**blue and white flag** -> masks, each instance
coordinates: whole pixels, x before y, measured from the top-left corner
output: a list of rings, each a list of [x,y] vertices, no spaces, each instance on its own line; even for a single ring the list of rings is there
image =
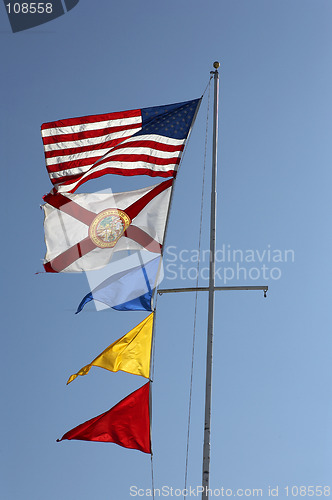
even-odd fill
[[[140,265],[126,269],[112,275],[101,283],[83,298],[77,309],[76,314],[80,312],[87,303],[93,300],[99,301],[107,306],[117,310],[126,311],[152,311],[152,306],[151,302],[154,289],[157,283],[158,274],[160,270],[161,259],[160,255],[146,263],[142,262]]]

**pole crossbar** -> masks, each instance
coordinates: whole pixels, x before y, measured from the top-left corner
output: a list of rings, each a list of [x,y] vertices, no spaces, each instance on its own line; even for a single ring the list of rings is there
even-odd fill
[[[268,286],[223,286],[219,287],[214,287],[214,291],[223,291],[246,290],[244,291],[251,290],[260,290],[264,292],[264,296],[266,297],[266,293],[268,290]],[[202,291],[209,291],[209,287],[191,287],[187,288],[158,289],[158,294],[161,295],[165,293],[177,293],[181,292]]]

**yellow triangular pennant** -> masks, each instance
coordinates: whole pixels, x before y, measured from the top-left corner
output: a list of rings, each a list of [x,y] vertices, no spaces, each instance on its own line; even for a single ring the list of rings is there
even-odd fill
[[[122,337],[114,342],[108,347],[89,364],[80,369],[76,374],[70,376],[67,385],[71,382],[79,375],[86,375],[92,366],[97,366],[115,372],[119,370],[144,377],[149,379],[150,373],[150,362],[153,320],[153,312],[147,318]]]

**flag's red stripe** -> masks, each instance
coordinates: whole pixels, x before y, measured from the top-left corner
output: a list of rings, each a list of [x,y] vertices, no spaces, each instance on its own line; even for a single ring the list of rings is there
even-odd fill
[[[42,124],[41,128],[42,130],[54,128],[59,128],[69,126],[82,125],[86,124],[99,122],[104,121],[141,116],[141,112],[140,108],[135,110],[131,110],[120,112],[107,113],[107,114],[92,115],[81,117],[72,118],[50,122]]]
[[[65,196],[59,193],[57,194],[53,194],[49,193],[43,197],[44,201],[52,206],[57,209],[75,218],[80,221],[89,226],[95,218],[97,214],[86,209],[75,202],[71,200]]]
[[[129,155],[123,154],[119,155],[115,155],[111,154],[113,155],[103,159],[98,159],[101,157],[95,157],[87,158],[80,160],[76,160],[62,163],[58,165],[51,165],[47,168],[49,172],[56,172],[65,173],[66,170],[91,165],[94,167],[101,165],[105,163],[110,163],[114,161],[120,162],[131,163],[139,162],[139,161],[156,165],[166,166],[167,165],[177,165],[180,161],[180,157],[174,158],[159,158],[154,156],[144,155]],[[78,174],[73,174],[81,176],[86,172],[81,172]]]
[[[110,149],[116,147],[120,143],[127,139],[130,135],[125,137],[121,137],[107,141],[96,144],[90,144],[92,145],[71,148],[59,149],[60,150],[45,151],[45,158],[50,158],[70,155],[79,154],[91,151],[96,151],[97,153],[101,149]]]
[[[69,148],[45,152],[45,157],[48,158],[70,155],[78,154],[90,151],[92,151],[101,149],[112,148],[114,152],[118,149],[137,147],[144,147],[153,149],[157,151],[171,152],[182,151],[185,145],[172,145],[156,142],[158,141],[137,141],[123,142],[131,136],[125,137],[119,138],[94,145],[85,146],[73,148]]]
[[[59,172],[63,174],[69,169],[77,168],[90,165],[92,166],[99,161],[102,157],[102,155],[92,157],[60,163],[56,165],[51,165],[47,166],[47,169],[49,173]],[[78,174],[74,174],[72,175],[76,176],[78,175],[80,178],[86,172],[81,172]],[[68,178],[67,174],[65,177]]]
[[[172,186],[173,179],[170,179],[156,186],[150,191],[140,198],[135,202],[124,210],[132,221],[148,203],[159,194],[167,189]]]
[[[133,225],[130,225],[123,235],[137,242],[143,247],[149,251],[155,253],[161,253],[162,245],[161,245],[143,230]]]
[[[133,163],[141,161],[144,162],[151,163],[155,165],[167,165],[172,164],[176,165],[180,162],[180,158],[178,157],[164,158],[160,158],[156,156],[152,156],[144,154],[123,154],[115,155],[114,156],[112,152],[110,155],[102,159],[94,164],[94,167],[101,165],[105,163],[114,161],[123,162],[129,162]]]
[[[149,169],[143,168],[132,169],[108,168],[104,169],[90,174],[83,179],[79,179],[73,188],[68,191],[70,193],[74,193],[80,185],[89,180],[98,178],[106,174],[111,174],[127,176],[142,175],[147,175],[151,177],[176,177],[176,172],[173,168],[169,170],[165,171],[157,171]],[[68,176],[61,178],[55,179],[51,179],[52,184],[56,187],[58,185],[69,185],[76,181],[73,179],[82,176],[80,175],[76,176],[72,176],[68,181]]]
[[[154,170],[144,168],[128,169],[120,169],[116,167],[106,167],[99,171],[89,173],[88,171],[86,176],[83,180],[83,182],[90,179],[99,177],[105,174],[117,174],[121,171],[121,175],[129,175],[127,176],[136,175],[148,175],[153,177],[156,176],[169,177],[174,176],[174,167],[164,172],[158,172],[154,174]],[[66,175],[61,177],[51,178],[53,185],[69,185],[75,182],[75,181],[79,182],[81,180],[83,173],[76,173],[78,174]],[[137,173],[133,174],[131,173],[132,171]]]
[[[150,148],[159,151],[171,152],[182,151],[184,147],[184,144],[174,145],[170,144],[166,144],[157,140],[141,140],[133,140],[127,141],[123,144],[120,144],[114,147],[114,152],[118,149],[125,148]]]
[[[74,180],[79,177],[82,177],[80,176],[74,175],[76,176],[68,176],[61,178],[50,178],[51,183],[52,181],[53,186],[55,186],[58,184],[70,184]],[[62,181],[62,179],[66,179],[66,181]]]
[[[66,142],[76,141],[104,136],[110,135],[117,132],[128,130],[141,129],[141,123],[137,123],[135,124],[131,124],[120,126],[111,127],[99,129],[89,130],[79,132],[70,134],[66,134],[54,135],[43,137],[43,143],[44,145],[61,143]]]
[[[159,165],[177,164],[181,161],[179,157],[162,158],[152,155],[145,155],[137,153],[133,154],[122,153],[116,156],[113,152],[111,153],[104,153],[109,155],[103,159],[104,155],[94,156],[74,160],[64,161],[60,163],[49,165],[46,166],[49,173],[60,172],[68,169],[77,168],[90,165],[96,166],[98,161],[98,165],[112,161],[133,162],[143,161]],[[110,150],[112,148],[106,142],[105,148],[109,147]],[[66,156],[65,155],[60,154],[51,156]],[[158,151],[156,151],[156,155],[158,155]],[[79,175],[83,175],[81,172]]]
[[[43,265],[46,272],[62,272],[66,268],[77,260],[91,251],[97,247],[88,236],[82,241],[68,249],[50,261]]]

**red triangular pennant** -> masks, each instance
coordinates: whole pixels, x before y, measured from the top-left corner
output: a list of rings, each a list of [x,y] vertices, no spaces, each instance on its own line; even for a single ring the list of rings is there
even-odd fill
[[[129,395],[108,411],[81,424],[69,431],[58,441],[75,439],[88,441],[111,442],[127,448],[136,449],[146,453],[151,453],[150,434],[149,397],[149,382]]]

